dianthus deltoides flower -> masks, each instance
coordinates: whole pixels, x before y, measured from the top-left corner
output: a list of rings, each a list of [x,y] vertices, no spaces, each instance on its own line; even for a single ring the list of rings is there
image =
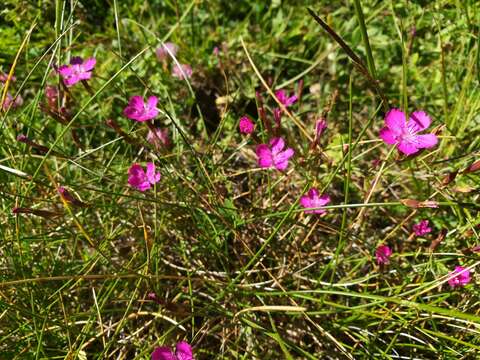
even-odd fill
[[[244,116],[240,119],[239,124],[239,129],[241,133],[246,134],[251,134],[254,130],[254,123],[246,116]]]
[[[131,97],[129,102],[123,113],[127,118],[141,122],[150,120],[156,117],[159,111],[156,107],[158,101],[157,97],[153,96],[149,97],[146,103],[144,102],[143,97],[137,95]]]
[[[258,158],[258,165],[262,168],[269,168],[274,167],[278,170],[283,171],[288,167],[288,160],[294,155],[294,151],[292,148],[288,148],[284,151],[285,143],[282,137],[272,138],[269,142],[269,144],[262,144],[258,145],[256,149],[256,153]]]
[[[194,360],[192,349],[190,345],[186,341],[177,342],[175,354],[169,347],[157,347],[153,352],[151,356],[151,360]]]
[[[324,206],[331,201],[330,196],[326,194],[319,196],[319,191],[315,188],[311,188],[305,195],[301,197],[299,202],[302,207],[307,208],[315,208]],[[322,215],[326,213],[326,210],[322,209],[313,209],[309,210],[305,210],[304,213],[318,214]]]
[[[69,87],[82,80],[86,80],[90,79],[92,75],[92,71],[96,63],[96,59],[92,57],[83,61],[81,57],[73,57],[70,62],[70,65],[63,65],[59,67],[57,71],[61,76],[65,85]]]
[[[469,283],[471,279],[470,276],[470,270],[461,266],[456,266],[454,270],[454,271],[449,274],[449,277],[451,277],[448,281],[449,284],[452,288],[464,286],[468,283]]]
[[[296,95],[294,95],[288,96],[286,91],[282,89],[275,92],[275,95],[280,102],[281,103],[286,107],[288,107],[294,104],[298,99]]]
[[[131,186],[140,191],[143,192],[150,189],[152,185],[160,181],[161,177],[160,172],[155,172],[155,164],[149,161],[146,165],[146,171],[138,164],[134,164],[130,167],[128,171],[129,175],[128,182]]]
[[[397,145],[398,150],[405,155],[411,155],[424,148],[433,148],[438,142],[437,136],[434,134],[417,134],[420,132],[428,128],[431,123],[430,117],[423,111],[413,111],[407,123],[405,114],[401,110],[393,108],[387,113],[385,119],[385,127],[381,129],[380,136],[385,143],[393,145]]]
[[[171,42],[167,42],[162,45],[158,48],[156,50],[156,55],[159,61],[162,61],[167,60],[171,53],[171,56],[176,56],[178,50],[178,46],[175,44]]]
[[[379,265],[387,264],[389,263],[389,259],[392,254],[392,250],[386,245],[381,245],[377,246],[375,253],[376,260]]]
[[[431,232],[432,230],[429,226],[429,221],[427,220],[423,220],[418,223],[413,225],[413,227],[412,228],[416,236],[422,236],[427,234]]]

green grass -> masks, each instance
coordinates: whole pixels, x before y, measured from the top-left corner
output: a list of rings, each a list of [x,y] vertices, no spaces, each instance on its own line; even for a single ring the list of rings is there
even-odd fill
[[[16,81],[9,84],[8,92],[24,97],[24,105],[0,114],[0,359],[149,359],[154,347],[185,340],[194,346],[196,359],[411,359],[474,359],[480,356],[480,311],[476,269],[480,263],[477,254],[467,250],[479,244],[479,173],[462,172],[480,156],[479,32],[480,4],[475,1],[231,1],[21,1],[8,0],[0,6],[0,71],[9,72],[13,64]],[[263,143],[271,138],[258,117],[255,90],[260,91],[271,122],[275,89],[298,91],[300,78],[303,82],[302,97],[282,119],[281,134],[296,153],[285,173],[257,168],[254,139],[238,133],[238,119],[246,114],[256,121],[256,134]],[[440,137],[440,145],[407,160],[378,138],[386,107],[428,111]],[[60,83],[51,66],[67,63],[73,56],[96,57],[97,64],[88,90],[80,84],[71,87],[65,98],[72,117],[63,124],[39,109],[46,102],[44,87]],[[157,151],[145,141],[148,125],[126,119],[121,113],[131,95],[158,95],[161,112],[154,125],[169,129],[174,147]],[[178,61],[192,65],[194,73],[188,82],[176,80],[155,57],[155,50],[165,40],[179,45]],[[154,160],[163,177],[148,193],[137,192],[126,183],[130,165]],[[325,217],[305,214],[298,204],[299,198],[313,185],[332,196]],[[472,269],[472,282],[463,288],[450,289],[447,275],[458,264]],[[325,116],[329,125],[316,150],[309,150],[315,119]],[[382,268],[375,263],[374,250],[383,242],[394,250],[390,264]],[[55,189],[62,184],[88,207],[74,207],[64,203]],[[424,237],[411,236],[413,223],[428,218],[434,231]],[[50,149],[46,154],[15,140],[19,133]],[[439,208],[406,207],[405,199],[438,201]],[[11,213],[14,206],[48,211],[56,216]],[[131,144],[104,123],[112,118],[131,139]],[[332,30],[330,34],[308,13],[308,7]],[[443,231],[446,235],[433,250],[429,247]],[[456,178],[448,184],[443,179],[457,170]],[[160,304],[146,297],[155,291]],[[212,53],[216,45],[221,51],[218,57]],[[343,48],[333,34],[344,40]]]

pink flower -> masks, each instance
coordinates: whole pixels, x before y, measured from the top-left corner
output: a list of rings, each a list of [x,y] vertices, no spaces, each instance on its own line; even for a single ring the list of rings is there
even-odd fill
[[[187,64],[180,64],[180,66],[176,64],[174,64],[172,71],[172,76],[173,76],[181,80],[188,78],[190,78],[193,72],[191,66]]]
[[[0,83],[6,83],[8,79],[9,75],[9,74],[1,72],[0,73]],[[16,77],[14,76],[13,75],[10,79],[11,82],[15,82],[16,81]]]
[[[146,173],[140,165],[135,163],[130,167],[128,171],[129,175],[128,182],[131,186],[142,192],[150,189],[152,184],[153,185],[161,180],[161,175],[159,172],[155,172],[155,164],[149,161],[146,165]]]
[[[288,161],[294,154],[294,150],[291,148],[287,148],[286,150],[282,151],[285,146],[284,140],[280,137],[278,138],[272,138],[269,143],[269,145],[263,144],[258,145],[256,149],[256,153],[258,158],[258,163],[261,168],[267,168],[274,167],[281,171],[285,170],[288,166]]]
[[[297,100],[297,96],[295,95],[291,95],[289,98],[285,90],[282,89],[275,92],[275,95],[280,102],[286,107],[288,107],[295,103]]]
[[[315,188],[311,188],[305,195],[301,197],[299,202],[302,207],[307,208],[316,208],[324,206],[331,201],[330,197],[326,194],[319,196],[319,191]],[[312,210],[305,210],[304,212],[308,214],[320,214],[322,215],[326,213],[326,210],[322,209],[314,209]]]
[[[156,55],[159,61],[163,61],[169,58],[169,56],[176,56],[176,55],[178,51],[178,47],[175,43],[168,42],[163,44],[163,45],[156,49]]]
[[[127,118],[141,122],[150,120],[156,117],[159,111],[156,107],[158,100],[156,96],[151,96],[148,98],[147,103],[144,103],[143,97],[137,95],[131,97],[129,103],[125,109],[124,109],[123,113]]]
[[[470,282],[471,278],[470,277],[470,270],[467,269],[461,266],[456,266],[454,270],[454,271],[449,274],[449,277],[451,277],[448,281],[449,285],[453,288],[463,286]]]
[[[427,220],[423,220],[416,224],[414,224],[412,228],[415,233],[416,236],[422,236],[431,232],[432,230],[429,226],[429,221]]]
[[[171,143],[169,137],[167,128],[164,129],[156,128],[154,133],[151,129],[149,131],[146,138],[148,142],[154,146],[158,149],[162,147],[166,147],[166,148],[170,147]]]
[[[19,95],[14,99],[12,95],[8,92],[7,93],[5,99],[2,105],[2,109],[5,111],[7,111],[10,107],[13,109],[20,107],[23,103],[23,98]]]
[[[392,250],[386,245],[382,245],[384,244],[378,246],[375,252],[375,253],[377,264],[387,264],[389,263],[389,259],[392,254]]]
[[[73,57],[70,62],[70,65],[63,65],[59,67],[57,71],[63,79],[65,85],[69,87],[82,80],[86,80],[90,79],[92,75],[92,71],[96,63],[96,59],[92,57],[84,61],[79,57]]]
[[[385,121],[385,127],[381,129],[380,136],[384,142],[391,145],[396,144],[399,151],[406,155],[410,155],[415,153],[424,148],[432,148],[437,144],[438,140],[435,134],[427,134],[419,135],[418,133],[428,128],[431,123],[430,117],[423,111],[416,111],[412,113],[407,124],[405,115],[400,109],[392,109],[386,114]]]
[[[239,129],[241,133],[246,134],[251,134],[254,130],[254,124],[247,116],[243,116],[240,120],[239,125]]]
[[[153,352],[151,356],[151,360],[194,360],[192,349],[190,345],[186,341],[177,342],[175,354],[169,347],[157,347]]]

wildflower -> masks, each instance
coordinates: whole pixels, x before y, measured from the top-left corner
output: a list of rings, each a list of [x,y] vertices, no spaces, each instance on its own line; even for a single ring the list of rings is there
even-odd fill
[[[153,352],[151,356],[151,360],[194,360],[192,349],[190,345],[186,341],[177,342],[175,354],[169,347],[157,347]]]
[[[243,116],[240,120],[239,125],[239,129],[241,133],[246,134],[251,134],[254,130],[254,124],[247,116]]]
[[[449,285],[453,288],[463,286],[470,282],[471,278],[470,277],[470,270],[467,269],[461,266],[456,266],[454,270],[454,271],[449,274],[449,277],[451,277],[448,281]]]
[[[307,208],[316,208],[324,206],[331,201],[330,196],[326,194],[319,196],[319,191],[315,188],[311,188],[305,195],[301,197],[299,202],[302,207]],[[326,210],[322,209],[314,209],[312,210],[306,210],[303,212],[310,214],[320,214],[322,215],[326,213]]]
[[[173,76],[181,80],[186,79],[191,77],[193,71],[192,70],[191,66],[187,64],[174,64],[172,71],[172,76]]]
[[[157,128],[153,130],[155,131],[149,130],[149,131],[146,138],[148,142],[154,146],[158,149],[162,147],[162,146],[168,148],[171,144],[168,133],[168,129],[167,128],[163,129]]]
[[[297,101],[297,96],[295,95],[291,95],[289,98],[285,90],[282,89],[275,92],[275,95],[280,102],[281,103],[286,107],[288,107],[292,105]]]
[[[375,251],[376,260],[377,264],[381,265],[382,264],[387,264],[389,263],[389,259],[392,254],[392,250],[386,245],[381,244],[377,247]]]
[[[0,83],[6,83],[9,77],[9,74],[7,73],[0,72]],[[12,75],[10,78],[11,83],[16,81],[16,77]]]
[[[129,175],[128,182],[131,186],[142,192],[150,189],[152,185],[160,181],[162,175],[158,172],[155,172],[155,164],[149,161],[146,165],[146,173],[140,165],[135,163],[130,167],[128,171]]]
[[[156,117],[159,111],[156,107],[158,100],[156,96],[150,96],[145,104],[142,97],[138,95],[131,97],[127,106],[124,110],[123,113],[127,118],[141,122],[150,120]]]
[[[168,42],[163,44],[163,45],[156,49],[156,55],[159,61],[165,61],[170,56],[176,56],[176,55],[178,51],[178,46],[172,42]]]
[[[415,153],[424,148],[432,148],[437,144],[438,140],[435,134],[425,134],[419,135],[418,133],[428,128],[432,122],[430,118],[424,111],[416,111],[411,114],[408,122],[406,122],[406,116],[400,109],[392,109],[386,114],[385,121],[385,127],[381,129],[380,136],[384,142],[391,145],[396,144],[400,152],[406,155],[410,155]]]
[[[82,80],[86,80],[90,79],[92,75],[92,71],[96,63],[96,59],[92,57],[83,61],[81,57],[73,57],[70,62],[70,65],[63,65],[58,68],[58,72],[63,79],[65,85],[69,87]]]
[[[429,221],[427,220],[423,220],[416,224],[414,224],[412,228],[415,233],[416,236],[422,236],[431,232],[432,230],[429,226]]]
[[[20,107],[23,103],[23,99],[19,94],[17,97],[13,98],[13,97],[8,91],[5,98],[5,99],[2,105],[2,109],[5,111],[7,111],[10,107],[13,109]]]
[[[294,155],[294,151],[292,148],[288,148],[282,152],[285,146],[284,140],[280,137],[278,138],[272,138],[269,143],[269,145],[265,144],[261,144],[257,146],[256,151],[258,158],[258,163],[261,168],[267,168],[274,167],[278,170],[283,171],[288,167],[288,160]]]

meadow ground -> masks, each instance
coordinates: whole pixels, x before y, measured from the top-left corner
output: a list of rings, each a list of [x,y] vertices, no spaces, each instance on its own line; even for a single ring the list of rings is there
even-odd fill
[[[153,359],[191,359],[174,350],[178,341],[190,344],[197,359],[480,359],[480,313],[477,268],[480,263],[479,218],[480,130],[480,2],[473,0],[330,1],[72,0],[3,0],[0,6],[0,307],[0,359],[148,359],[158,346]]]

